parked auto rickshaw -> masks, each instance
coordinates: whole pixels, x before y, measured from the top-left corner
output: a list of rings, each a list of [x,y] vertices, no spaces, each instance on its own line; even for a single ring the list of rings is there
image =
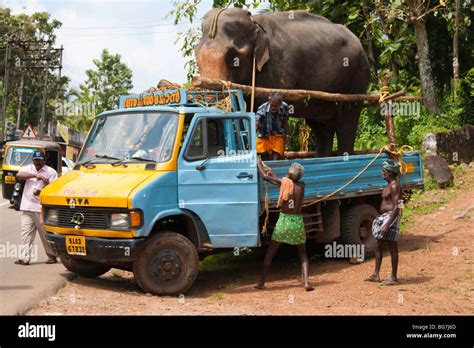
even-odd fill
[[[32,163],[32,157],[35,150],[42,150],[45,154],[46,160],[46,164],[54,169],[61,175],[62,170],[61,149],[57,143],[48,141],[30,140],[21,140],[17,141],[12,141],[5,144],[4,154],[2,184],[2,194],[4,199],[8,199],[14,206],[17,211],[20,208],[22,192],[23,191],[24,181],[16,181],[16,175],[21,168]]]

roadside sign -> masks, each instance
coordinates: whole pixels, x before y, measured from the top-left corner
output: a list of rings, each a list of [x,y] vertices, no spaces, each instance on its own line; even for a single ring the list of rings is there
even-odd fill
[[[21,137],[23,139],[37,139],[37,136],[32,126],[29,124],[24,131]]]

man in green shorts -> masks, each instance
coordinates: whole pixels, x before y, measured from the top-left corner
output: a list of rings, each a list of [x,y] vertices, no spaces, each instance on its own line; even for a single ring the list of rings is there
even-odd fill
[[[302,210],[305,186],[304,182],[300,180],[304,173],[304,169],[302,165],[298,163],[293,163],[290,167],[286,176],[281,179],[276,176],[270,168],[264,166],[260,159],[258,165],[259,171],[264,179],[276,185],[280,186],[280,193],[277,205],[281,210],[279,218],[272,235],[272,239],[265,258],[261,278],[256,288],[261,289],[265,289],[265,280],[271,265],[272,260],[281,243],[284,243],[297,246],[299,257],[301,261],[303,274],[304,287],[308,292],[315,289],[309,282],[308,275],[309,262],[307,257],[305,248],[306,244],[306,236],[303,219]]]

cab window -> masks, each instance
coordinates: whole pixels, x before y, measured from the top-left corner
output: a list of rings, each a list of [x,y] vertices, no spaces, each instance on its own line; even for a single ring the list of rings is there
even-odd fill
[[[215,119],[210,118],[206,119],[202,118],[196,124],[190,138],[184,157],[188,160],[197,160],[207,158],[225,157],[239,155],[247,153],[250,149],[249,134],[250,124],[248,119],[242,118],[237,118]]]

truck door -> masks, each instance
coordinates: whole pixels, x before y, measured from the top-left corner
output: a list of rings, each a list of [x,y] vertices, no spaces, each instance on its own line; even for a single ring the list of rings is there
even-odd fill
[[[212,114],[196,114],[192,121],[178,160],[178,198],[180,208],[189,210],[198,215],[206,227],[212,244],[215,248],[238,247],[250,247],[259,245],[258,212],[258,180],[256,162],[255,123],[253,114],[237,114],[229,113]]]

